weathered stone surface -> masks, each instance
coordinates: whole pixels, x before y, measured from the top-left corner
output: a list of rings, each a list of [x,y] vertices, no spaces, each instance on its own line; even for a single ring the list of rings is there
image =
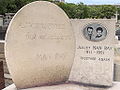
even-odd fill
[[[114,51],[113,45],[114,43],[114,38],[115,24],[115,20],[107,20],[101,19],[103,20],[95,19],[87,19],[85,20],[73,20],[71,21],[73,26],[76,38],[76,51],[74,63],[72,69],[70,76],[69,81],[79,82],[81,83],[99,85],[110,86],[112,85],[113,77],[113,69]],[[100,31],[102,32],[98,32],[98,30]]]
[[[14,82],[18,88],[24,88],[43,85],[51,84],[55,83],[64,82],[68,79],[69,75],[72,65],[74,57],[75,49],[75,40],[71,25],[68,17],[62,9],[61,9],[56,5],[49,2],[40,1],[36,1],[36,2],[31,3],[22,8],[13,18],[8,28],[8,29],[5,46],[5,53],[6,59],[10,73]]]
[[[119,90],[120,88],[120,82],[114,82],[112,87],[97,87],[87,86],[75,84],[63,84],[50,86],[36,87],[34,88],[22,89],[19,90]],[[2,90],[17,90],[16,86],[13,84],[9,86]]]

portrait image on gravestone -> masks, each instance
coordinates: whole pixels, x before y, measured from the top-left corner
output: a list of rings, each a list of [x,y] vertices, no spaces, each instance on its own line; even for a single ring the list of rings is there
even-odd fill
[[[106,28],[100,24],[98,23],[91,23],[93,24],[89,24],[83,29],[83,33],[86,39],[88,39],[90,41],[97,41],[95,42],[100,41],[106,38],[107,32]]]

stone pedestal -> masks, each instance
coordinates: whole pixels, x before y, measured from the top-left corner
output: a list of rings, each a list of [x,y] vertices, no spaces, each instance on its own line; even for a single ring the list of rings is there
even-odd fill
[[[38,87],[26,89],[19,89],[22,90],[119,90],[120,88],[120,82],[114,82],[112,87],[97,87],[87,86],[75,84],[64,84],[49,86]],[[4,89],[2,90],[17,90],[16,86],[13,84],[11,85],[8,87],[7,87]]]

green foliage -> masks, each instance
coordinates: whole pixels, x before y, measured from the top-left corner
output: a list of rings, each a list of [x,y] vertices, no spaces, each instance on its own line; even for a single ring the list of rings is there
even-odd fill
[[[110,19],[115,13],[117,9],[119,14],[120,14],[120,8],[116,8],[115,6],[109,5],[101,5],[89,6],[85,5],[82,3],[77,4],[69,3],[65,3],[57,1],[48,0],[44,0],[44,1],[48,1],[52,2],[56,4],[64,10],[69,17],[70,18],[74,18],[72,19],[77,18],[81,19],[88,18],[106,18]],[[36,0],[0,0],[0,14],[9,13],[13,13],[17,12],[20,8],[29,3],[34,1],[38,1]],[[119,17],[120,19],[120,16]]]
[[[26,4],[27,4],[27,1],[29,0],[1,0],[0,3],[0,14],[9,13],[7,12],[12,13],[13,13],[17,12],[20,8]]]
[[[99,6],[91,6],[87,7],[89,8],[88,12],[89,14],[89,18],[97,18],[97,19],[101,17],[102,13],[99,11],[101,11]]]
[[[71,3],[67,3],[57,2],[56,4],[64,10],[69,17],[70,18],[74,18],[72,19],[77,18],[78,18],[82,19],[88,17],[88,9],[87,5],[85,5],[82,3],[76,5],[76,4]]]
[[[6,11],[7,13],[6,2],[5,0],[0,0],[0,14],[4,14]]]
[[[89,16],[89,12],[88,14],[89,7],[88,9],[87,5],[85,5],[82,3],[81,3],[77,5],[76,14],[76,18],[82,19],[90,17]]]
[[[114,16],[114,15],[116,11],[117,10],[115,6],[109,5],[101,5],[89,6],[85,5],[82,3],[78,4],[68,3],[63,3],[60,2],[56,4],[61,7],[67,14],[69,17],[74,19],[75,18],[81,19],[88,18],[98,18],[96,19],[101,18],[105,18],[109,19]],[[120,12],[120,9],[119,10]]]
[[[117,8],[118,14],[119,14],[118,18],[120,21],[120,8]]]
[[[116,11],[116,7],[111,5],[102,5],[101,8],[100,12],[101,14],[101,18],[105,17],[109,19],[113,16],[115,15]]]
[[[114,15],[116,11],[116,7],[111,5],[98,5],[96,6],[89,6],[89,18],[105,18],[110,19],[113,15],[114,17]]]
[[[29,3],[35,1],[39,1],[37,0],[0,0],[0,14],[9,13],[16,13],[20,8]],[[52,1],[50,0],[43,0],[46,1]]]
[[[75,18],[76,16],[75,17],[76,9],[76,5],[71,3],[67,3],[57,2],[56,4],[62,8],[70,18]]]

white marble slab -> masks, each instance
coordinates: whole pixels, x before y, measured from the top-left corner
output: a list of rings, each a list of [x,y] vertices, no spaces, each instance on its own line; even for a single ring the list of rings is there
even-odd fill
[[[114,19],[108,20],[110,19],[83,19],[79,20],[75,19],[77,20],[71,20],[72,26],[73,26],[76,38],[76,51],[74,63],[72,69],[70,76],[69,81],[78,82],[88,84],[110,86],[112,85],[113,77],[113,69],[114,51],[114,45],[115,27],[115,21]]]
[[[52,3],[44,1],[37,1],[29,4],[25,6],[20,10],[18,11],[11,21],[7,31],[5,43],[5,55],[8,67],[15,85],[19,88],[24,88],[43,85],[47,85],[51,84],[64,82],[68,79],[74,58],[75,50],[75,40],[71,24],[68,17],[63,10],[56,5]]]

